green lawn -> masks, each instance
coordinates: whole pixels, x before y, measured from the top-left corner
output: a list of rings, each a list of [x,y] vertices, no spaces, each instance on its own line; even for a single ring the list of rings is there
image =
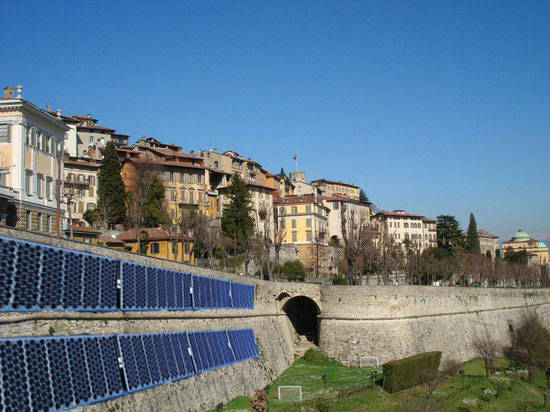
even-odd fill
[[[337,412],[360,411],[381,411],[412,412],[428,410],[433,411],[550,411],[550,406],[543,407],[543,393],[550,391],[545,389],[546,381],[542,373],[538,372],[534,385],[525,381],[523,373],[505,369],[511,367],[506,359],[498,359],[495,363],[495,368],[502,370],[496,375],[486,379],[483,360],[477,358],[460,366],[465,372],[464,382],[459,374],[449,377],[442,378],[432,386],[432,394],[428,385],[423,385],[393,394],[386,393],[378,386],[363,386],[370,384],[370,373],[374,369],[364,369],[344,366],[317,351],[309,350],[303,358],[297,360],[279,377],[270,386],[268,405],[270,411],[296,412],[301,411]],[[277,396],[277,388],[281,385],[302,385],[304,402],[278,401]],[[225,411],[243,411],[250,407],[250,398],[238,397],[224,407]],[[327,389],[325,390],[322,375],[327,375]]]

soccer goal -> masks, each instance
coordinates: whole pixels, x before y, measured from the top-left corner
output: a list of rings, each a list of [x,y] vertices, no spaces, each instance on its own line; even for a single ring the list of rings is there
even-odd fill
[[[302,401],[302,387],[300,386],[279,386],[278,389],[278,400],[297,401]]]
[[[378,368],[379,367],[379,363],[378,356],[370,356],[364,355],[359,357],[359,367],[363,368],[366,367],[374,367]]]

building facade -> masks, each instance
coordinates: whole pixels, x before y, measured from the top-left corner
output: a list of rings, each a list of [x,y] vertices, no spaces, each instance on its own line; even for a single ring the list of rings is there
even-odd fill
[[[372,214],[371,203],[337,196],[321,196],[322,203],[328,210],[328,237],[332,245],[341,245],[344,238],[344,230],[351,225],[358,227],[371,224],[371,218]]]
[[[518,252],[523,251],[527,252],[529,259],[529,263],[541,265],[550,265],[550,259],[549,248],[544,243],[532,238],[528,233],[520,229],[514,233],[511,239],[502,243],[502,252],[504,256],[508,252]]]
[[[482,254],[487,255],[488,251],[492,258],[494,258],[499,247],[498,242],[498,236],[482,230],[478,230],[478,236],[480,244],[480,250]]]
[[[328,272],[330,264],[328,257],[328,239],[327,235],[328,225],[328,217],[329,209],[325,207],[320,199],[312,195],[304,195],[300,196],[288,196],[277,201],[274,206],[277,210],[278,227],[282,229],[282,244],[292,244],[296,249],[298,258],[304,265],[311,275],[317,276]]]
[[[65,210],[57,195],[58,181],[63,177],[63,165],[62,158],[64,141],[68,127],[58,118],[22,98],[22,87],[18,86],[16,96],[13,87],[5,87],[4,97],[0,99],[0,213],[4,218],[3,223],[23,229],[44,232],[55,232],[61,229],[61,221]]]
[[[395,210],[390,212],[380,211],[373,216],[373,220],[378,223],[381,234],[396,243],[402,243],[407,240],[410,241],[410,245],[420,250],[424,250],[433,247],[437,247],[437,236],[436,221],[421,215],[407,213],[403,210]]]
[[[88,225],[82,217],[86,211],[95,209],[97,204],[97,191],[98,183],[97,176],[101,161],[90,158],[80,158],[72,157],[66,154],[64,158],[64,176],[63,201],[66,206],[67,212],[65,218],[69,220],[68,224],[84,227]]]
[[[325,179],[319,179],[311,182],[311,185],[317,188],[321,191],[322,195],[330,197],[344,197],[356,200],[360,200],[360,188],[354,185],[342,182]]]

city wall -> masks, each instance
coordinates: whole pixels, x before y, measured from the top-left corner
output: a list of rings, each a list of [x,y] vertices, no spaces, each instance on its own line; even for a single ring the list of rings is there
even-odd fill
[[[253,391],[268,384],[293,362],[295,332],[283,309],[284,304],[296,296],[306,296],[314,301],[318,309],[319,344],[322,350],[340,360],[356,364],[361,356],[377,356],[380,362],[428,350],[442,350],[445,358],[465,360],[476,356],[471,344],[473,340],[487,334],[505,344],[509,322],[514,325],[526,308],[537,310],[550,327],[550,290],[540,290],[424,287],[406,286],[360,286],[352,287],[264,281],[115,250],[36,234],[0,228],[0,235],[12,236],[155,266],[219,277],[255,285],[255,310],[211,310],[95,313],[69,312],[0,313],[0,337],[59,334],[154,332],[253,327],[260,354],[260,358],[213,370],[178,382],[170,383],[99,404],[83,407],[88,410],[105,411],[118,407],[125,411],[207,410],[240,394],[252,395]]]

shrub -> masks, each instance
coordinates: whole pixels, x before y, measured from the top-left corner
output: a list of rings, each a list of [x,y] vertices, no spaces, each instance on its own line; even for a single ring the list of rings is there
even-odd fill
[[[423,353],[402,359],[388,362],[383,365],[384,383],[384,389],[391,393],[400,391],[411,387],[416,386],[431,380],[436,377],[438,371],[441,358],[441,352],[429,352]]]
[[[332,280],[333,285],[347,285],[348,283],[348,281],[346,277],[341,275],[337,275],[333,277]]]
[[[281,268],[281,273],[285,274],[288,280],[292,281],[293,280],[298,280],[302,281],[305,279],[306,271],[305,266],[298,260],[293,261],[288,261],[283,264]]]

